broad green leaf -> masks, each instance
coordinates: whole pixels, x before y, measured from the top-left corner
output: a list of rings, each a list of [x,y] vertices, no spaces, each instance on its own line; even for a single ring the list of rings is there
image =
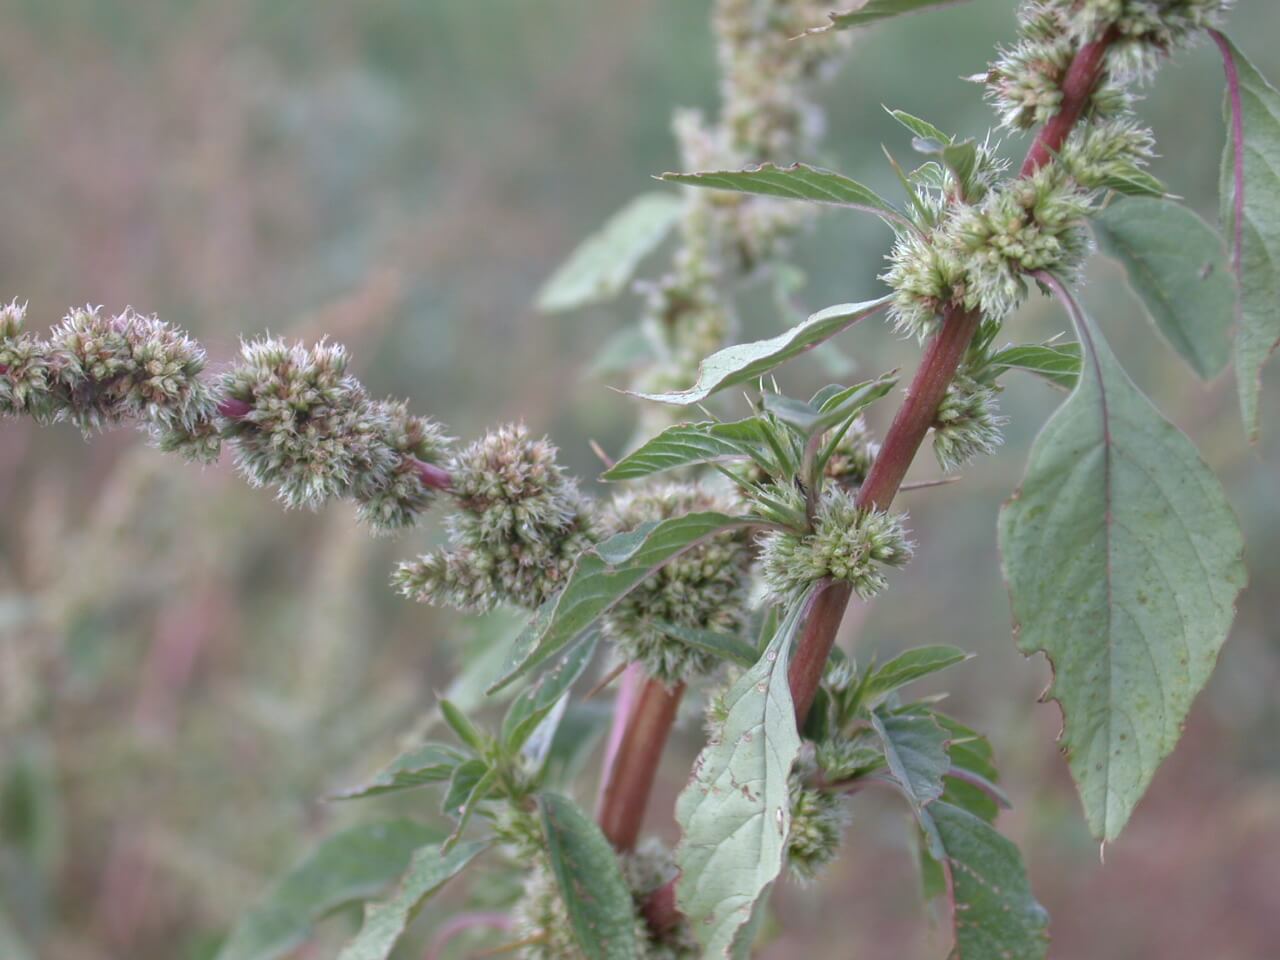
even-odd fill
[[[845,206],[873,213],[892,223],[906,223],[905,216],[886,200],[865,186],[837,173],[797,163],[789,167],[781,168],[769,163],[739,171],[721,171],[690,173],[667,173],[662,175],[663,180],[692,186],[789,199],[803,200]]]
[[[461,871],[489,845],[485,842],[469,842],[446,852],[434,845],[421,847],[414,852],[408,868],[394,894],[384,902],[366,904],[362,928],[339,955],[338,960],[386,960],[409,925],[430,897]]]
[[[1238,390],[1245,426],[1251,440],[1256,440],[1259,432],[1260,383],[1263,368],[1280,340],[1280,94],[1233,44],[1229,46],[1231,62],[1238,73],[1243,131],[1243,198],[1238,200],[1234,172],[1236,154],[1229,136],[1223,160],[1221,197],[1224,234],[1232,244],[1240,288],[1240,324],[1235,343],[1235,364]],[[1226,111],[1229,130],[1233,122],[1231,98],[1228,94]],[[1236,202],[1243,206],[1243,217],[1237,227]]]
[[[624,880],[618,858],[600,829],[572,800],[554,793],[542,793],[537,798],[551,869],[563,899],[575,939],[586,960],[636,960],[641,954],[635,935],[635,909],[630,891]]]
[[[285,956],[308,938],[313,924],[340,907],[374,897],[403,873],[415,849],[441,839],[440,831],[413,822],[400,820],[355,826],[328,839],[284,877],[259,904],[240,920],[216,956],[216,960],[274,960]]]
[[[744,420],[724,423],[711,421],[678,424],[668,428],[619,461],[602,475],[602,480],[613,481],[636,479],[664,471],[692,465],[728,460],[759,459],[768,455],[761,422],[755,417]]]
[[[888,714],[873,710],[870,715],[871,722],[882,742],[888,767],[907,800],[917,813],[942,795],[944,789],[943,778],[950,766],[947,748],[948,736],[930,714],[923,713]]]
[[[782,870],[790,826],[789,773],[801,747],[787,675],[791,645],[808,605],[808,601],[793,606],[758,662],[737,681],[723,698],[727,715],[719,735],[698,755],[690,782],[677,801],[676,818],[684,833],[675,857],[682,872],[677,888],[677,901],[704,947],[704,958],[731,957],[741,929],[749,924],[755,906],[766,894]]]
[[[1115,201],[1094,216],[1094,229],[1102,249],[1123,264],[1130,284],[1165,337],[1201,378],[1210,379],[1222,371],[1230,357],[1230,331],[1236,311],[1236,289],[1221,239],[1217,232],[1187,207],[1169,200],[1133,197]]]
[[[665,622],[655,621],[652,626],[670,636],[698,649],[712,654],[722,659],[747,667],[753,666],[758,659],[759,651],[751,644],[736,636],[712,631],[686,627]]]
[[[1032,894],[1020,853],[1016,846],[981,818],[940,800],[926,807],[921,820],[931,854],[943,863],[951,878],[955,935],[954,960],[1044,960],[1048,951],[1048,915]]]
[[[865,702],[871,702],[908,684],[971,658],[970,654],[955,647],[943,645],[935,645],[911,649],[895,657],[876,669],[868,678],[862,688],[861,695]]]
[[[885,297],[871,302],[836,305],[820,311],[784,333],[769,339],[727,347],[704,359],[700,365],[695,385],[687,390],[661,394],[634,394],[642,398],[670,404],[685,405],[697,403],[725,388],[753,381],[780,365],[844,331],[855,323],[886,308],[890,298]]]
[[[668,562],[716,534],[759,522],[748,518],[736,518],[714,512],[698,512],[643,525],[635,530],[615,535],[581,556],[561,593],[536,614],[529,630],[518,640],[506,673],[491,689],[498,689],[527,674],[583,636],[586,630],[633,589]]]
[[[809,32],[857,28],[885,19],[903,14],[919,12],[929,8],[945,6],[964,1],[962,0],[862,0],[846,11],[830,13],[829,17],[832,23]]]
[[[573,646],[553,668],[541,674],[534,684],[514,700],[503,721],[501,739],[504,749],[511,755],[518,753],[537,727],[555,708],[582,674],[590,662],[595,651],[597,637],[593,636],[588,642]]]
[[[1158,413],[1126,375],[1097,329],[1058,280],[1049,278],[1070,312],[1088,356],[1078,387],[1050,420],[1033,446],[1022,486],[1001,512],[1000,543],[1022,652],[1046,652],[1056,676],[1048,695],[1059,701],[1065,718],[1062,741],[1092,831],[1106,841],[1118,835],[1159,765],[1175,746],[1192,701],[1209,677],[1233,619],[1235,599],[1245,581],[1242,534],[1222,489],[1189,440]]]
[[[988,365],[995,370],[1017,369],[1032,373],[1042,377],[1057,387],[1068,390],[1074,388],[1078,379],[1082,361],[1082,352],[1079,343],[1047,343],[1019,345],[1008,347],[992,356]]]
[[[464,755],[450,746],[434,743],[425,743],[402,754],[365,784],[354,787],[330,797],[334,800],[357,799],[416,788],[425,785],[450,780],[455,767],[465,759]]]
[[[681,215],[684,204],[678,195],[665,191],[655,191],[637,196],[609,219],[601,229],[582,243],[544,285],[536,298],[537,308],[544,313],[566,311],[610,299],[622,292],[640,262],[662,242]]]

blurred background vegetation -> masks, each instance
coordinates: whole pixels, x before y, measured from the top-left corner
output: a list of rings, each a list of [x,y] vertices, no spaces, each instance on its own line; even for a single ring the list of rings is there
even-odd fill
[[[463,436],[517,417],[561,444],[565,461],[587,477],[598,471],[588,438],[615,452],[627,442],[636,410],[586,371],[604,341],[634,318],[636,301],[547,320],[529,308],[538,284],[582,236],[674,162],[670,109],[717,102],[707,0],[372,0],[357,4],[270,0],[0,0],[0,298],[29,299],[32,326],[52,325],[70,304],[132,305],[194,331],[217,362],[233,354],[238,334],[330,335],[347,343],[373,393],[403,395]],[[427,792],[353,808],[322,799],[396,755],[460,668],[509,635],[509,621],[475,622],[401,601],[386,586],[391,565],[433,538],[429,531],[391,542],[370,540],[345,509],[288,514],[220,466],[203,471],[163,457],[126,432],[84,443],[72,429],[0,423],[0,953],[7,960],[194,960],[211,956],[234,917],[319,838],[376,813],[434,815],[437,799]],[[955,714],[992,735],[1015,806],[1002,825],[1024,845],[1037,891],[1054,916],[1052,956],[1061,960],[1259,960],[1279,950],[1280,642],[1274,598],[1280,593],[1280,391],[1272,391],[1262,444],[1245,445],[1228,376],[1205,388],[1156,340],[1113,264],[1097,261],[1084,295],[1133,375],[1223,475],[1247,531],[1252,582],[1216,676],[1127,834],[1098,861],[1055,746],[1057,707],[1035,703],[1049,668],[1015,652],[995,545],[995,511],[1019,478],[1028,443],[1059,397],[1037,382],[1012,380],[1003,405],[1013,419],[1006,447],[951,486],[904,495],[922,550],[882,602],[849,615],[843,641],[862,655],[927,642],[952,642],[980,655],[947,676]],[[905,156],[911,147],[880,105],[900,107],[963,135],[981,135],[992,121],[978,87],[958,79],[982,70],[994,43],[1013,38],[1012,0],[979,0],[869,31],[825,94],[831,129],[821,163],[893,192],[880,143]],[[937,958],[942,943],[921,918],[904,820],[871,798],[860,803],[843,859],[816,888],[786,887],[776,899],[784,931],[767,956]],[[1222,137],[1220,63],[1204,46],[1165,69],[1139,110],[1155,127],[1164,155],[1153,172],[1213,220]],[[807,308],[874,296],[888,231],[871,218],[828,212],[796,248]],[[1280,11],[1268,0],[1242,0],[1231,30],[1265,74],[1280,80]],[[702,733],[692,713],[667,757],[651,825],[671,835],[670,810]],[[844,337],[842,347],[865,373],[914,362],[915,348],[869,326]],[[1059,311],[1037,300],[1010,324],[1009,339],[1038,340],[1068,327]],[[768,335],[785,324],[764,287],[743,290],[744,336]],[[298,957],[330,957],[352,918],[329,920]],[[782,371],[791,393],[826,381],[822,363],[808,358]],[[938,473],[926,454],[918,478]]]

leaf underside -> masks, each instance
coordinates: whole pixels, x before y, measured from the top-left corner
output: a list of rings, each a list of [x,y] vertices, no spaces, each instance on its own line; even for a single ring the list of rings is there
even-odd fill
[[[1245,582],[1240,530],[1222,489],[1189,440],[1162,417],[1125,374],[1096,328],[1059,284],[1087,353],[1080,383],[1035,441],[1021,488],[1000,512],[1000,545],[1022,652],[1046,652],[1056,673],[1048,695],[1059,702],[1065,719],[1061,744],[1079,789],[1090,828],[1107,841],[1117,837],[1161,762],[1175,746],[1193,699],[1208,679],[1233,618],[1235,598]]]

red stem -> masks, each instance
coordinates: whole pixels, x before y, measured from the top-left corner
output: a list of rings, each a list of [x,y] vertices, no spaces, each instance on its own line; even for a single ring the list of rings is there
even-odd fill
[[[1238,68],[1230,42],[1222,33],[1216,30],[1209,30],[1210,35],[1218,46],[1223,57],[1231,115],[1231,133],[1233,152],[1233,172],[1234,186],[1233,209],[1233,268],[1238,278],[1242,269],[1243,234],[1245,213],[1245,166],[1242,92]]]
[[[1062,86],[1063,97],[1057,114],[1044,125],[1030,149],[1021,169],[1021,176],[1029,176],[1051,161],[1060,150],[1088,106],[1094,91],[1103,75],[1108,49],[1118,36],[1113,26],[1100,38],[1081,47],[1069,67]]]
[[[645,682],[633,709],[602,795],[598,819],[601,829],[614,848],[622,852],[632,851],[639,837],[648,801],[665,744],[675,720],[685,687],[682,683],[669,691],[660,681],[650,678]]]

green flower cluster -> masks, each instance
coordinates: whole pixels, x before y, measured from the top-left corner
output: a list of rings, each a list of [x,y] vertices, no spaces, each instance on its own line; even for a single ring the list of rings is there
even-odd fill
[[[932,445],[938,463],[946,471],[956,470],[980,454],[991,454],[1003,441],[1001,427],[1007,422],[1007,418],[997,415],[997,392],[995,388],[963,374],[952,381],[937,411],[932,429]]]
[[[1113,29],[1117,35],[1110,62],[1111,70],[1123,79],[1146,79],[1154,70],[1160,58],[1189,45],[1206,29],[1219,27],[1234,0],[1050,0],[1046,5],[1059,14],[1067,31],[1080,42],[1087,42]]]
[[[744,532],[723,533],[673,559],[631,592],[607,613],[603,622],[604,634],[628,662],[640,661],[649,675],[671,686],[714,671],[721,660],[667,633],[659,624],[731,634],[740,628],[745,614],[747,580],[752,558],[749,542]],[[736,512],[738,505],[732,494],[696,484],[659,484],[621,493],[604,512],[602,527],[610,535],[634,529],[645,523],[699,511]]]
[[[849,812],[841,794],[805,786],[808,780],[803,765],[793,772],[790,780],[791,828],[788,836],[787,861],[792,876],[800,882],[811,882],[837,857],[844,831],[849,822]]]
[[[450,491],[459,510],[447,518],[449,545],[401,565],[393,578],[402,593],[421,601],[466,611],[485,612],[502,603],[533,610],[560,590],[579,555],[597,542],[591,504],[579,491],[576,483],[556,462],[557,450],[547,439],[531,440],[524,425],[508,425],[491,431],[449,459]]]
[[[403,402],[372,400],[360,382],[347,373],[349,358],[343,347],[323,341],[310,347],[270,337],[243,343],[240,360],[219,377],[219,436],[233,445],[237,467],[253,486],[273,485],[286,506],[316,508],[332,498],[352,498],[358,503],[360,516],[379,530],[411,526],[432,500],[435,490],[423,482],[422,466],[438,463],[447,454],[448,440],[434,421],[410,415]],[[173,446],[188,438],[161,440]],[[198,432],[190,436],[192,443],[201,440]]]
[[[859,507],[852,493],[832,485],[827,487],[816,511],[811,532],[803,534],[790,531],[771,530],[759,539],[760,568],[770,602],[786,602],[817,581],[828,578],[849,583],[862,599],[870,599],[885,587],[884,567],[903,567],[912,557],[913,546],[907,538],[904,523],[905,516]]]

